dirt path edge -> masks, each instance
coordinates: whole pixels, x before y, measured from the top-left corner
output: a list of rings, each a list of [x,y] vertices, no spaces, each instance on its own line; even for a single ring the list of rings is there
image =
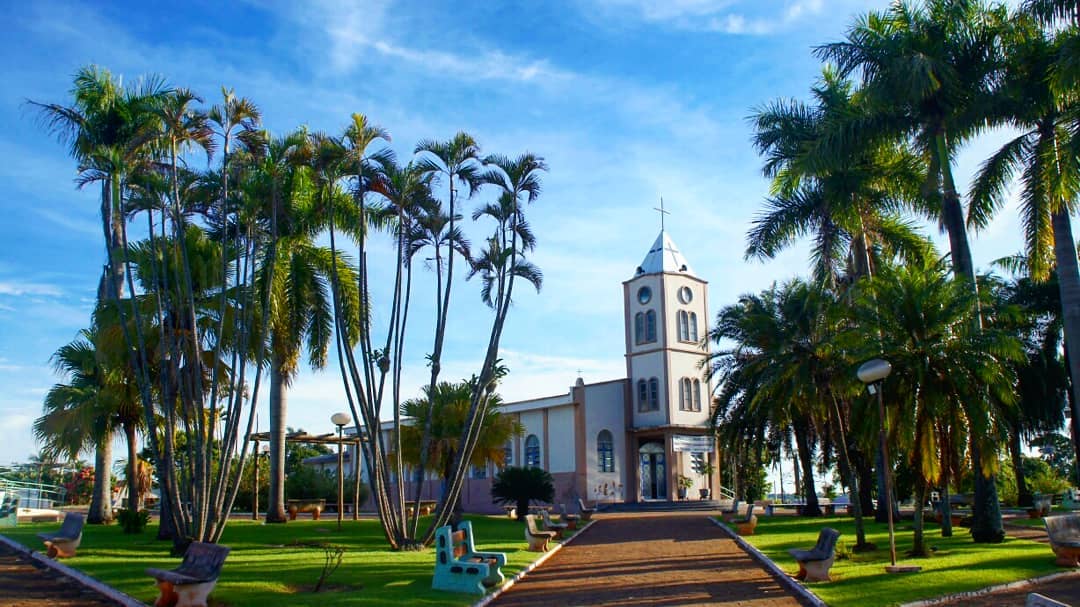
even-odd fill
[[[751,544],[734,532],[727,526],[710,516],[709,520],[720,528],[722,532],[730,538],[742,549],[774,576],[783,585],[808,604],[817,607],[827,607],[827,604],[784,571],[774,562]]]
[[[56,561],[5,536],[0,533],[0,543],[22,556],[38,563],[44,567],[68,578],[74,582],[92,590],[125,607],[146,607],[146,604],[105,584],[98,580],[89,576],[82,572]]]
[[[545,562],[565,546],[571,543],[579,537],[597,521],[591,520],[584,525],[572,536],[565,541],[557,545],[552,549],[548,551],[535,561],[520,571],[501,586],[472,605],[471,607],[485,607],[513,586],[522,579],[530,572]]]

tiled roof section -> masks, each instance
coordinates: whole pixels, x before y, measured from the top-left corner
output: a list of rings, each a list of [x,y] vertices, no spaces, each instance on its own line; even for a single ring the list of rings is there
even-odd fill
[[[664,272],[675,273],[682,273],[693,276],[695,275],[685,258],[665,231],[661,231],[656,240],[642,262],[636,270],[635,275],[660,273]]]

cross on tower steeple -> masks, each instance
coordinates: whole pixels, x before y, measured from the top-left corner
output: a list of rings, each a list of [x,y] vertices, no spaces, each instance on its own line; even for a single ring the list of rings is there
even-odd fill
[[[660,213],[661,225],[661,231],[664,232],[665,228],[664,216],[672,214],[664,209],[664,202],[662,196],[660,198],[660,207],[654,207],[654,209]]]

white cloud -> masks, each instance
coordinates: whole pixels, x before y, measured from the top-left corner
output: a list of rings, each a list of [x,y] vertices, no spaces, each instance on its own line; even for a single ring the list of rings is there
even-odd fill
[[[675,0],[668,2],[661,0],[597,0],[595,4],[605,13],[615,13],[624,18],[637,19],[649,23],[682,30],[715,32],[730,34],[761,35],[770,34],[787,29],[807,18],[821,13],[824,6],[823,0],[787,0],[781,4],[774,2],[758,4],[740,0]]]
[[[64,293],[59,287],[49,284],[7,280],[9,281],[0,281],[0,295],[19,296],[41,296],[58,297]]]

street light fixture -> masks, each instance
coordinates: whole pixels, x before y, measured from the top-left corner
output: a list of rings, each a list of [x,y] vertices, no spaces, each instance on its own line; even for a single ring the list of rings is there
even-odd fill
[[[338,436],[337,471],[337,518],[338,530],[340,531],[343,518],[343,453],[342,449],[343,427],[352,420],[350,414],[339,412],[332,415],[331,422],[337,426]]]
[[[877,396],[879,412],[879,438],[884,464],[883,474],[885,482],[885,498],[889,533],[890,559],[890,566],[886,568],[887,572],[892,573],[918,571],[920,567],[897,567],[896,562],[896,554],[893,513],[892,484],[891,479],[890,460],[886,438],[885,423],[885,412],[881,388],[883,380],[891,374],[892,366],[888,361],[881,359],[873,359],[861,365],[857,371],[858,379],[866,384],[869,393]]]

